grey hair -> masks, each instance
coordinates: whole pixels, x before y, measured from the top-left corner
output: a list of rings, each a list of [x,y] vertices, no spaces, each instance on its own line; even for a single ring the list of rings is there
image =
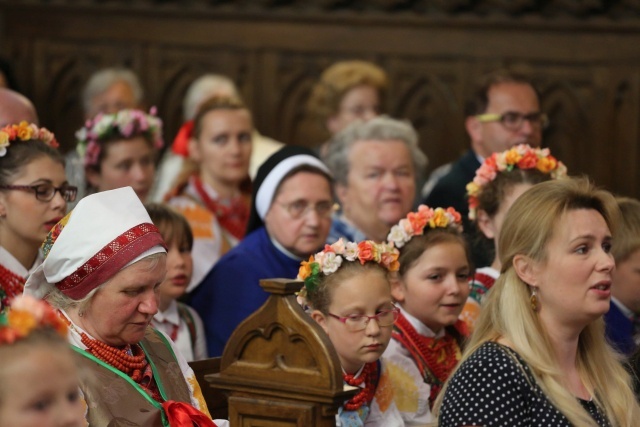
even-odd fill
[[[85,312],[95,294],[101,289],[107,285],[115,275],[108,280],[90,291],[82,299],[75,300],[62,293],[57,287],[50,285],[50,289],[44,298],[51,306],[57,309],[67,311],[70,309],[76,309],[80,312]],[[166,256],[166,252],[158,252],[143,258],[135,262],[134,264],[147,260],[152,262],[149,266],[149,270],[151,270],[157,266],[157,264],[162,257]],[[121,271],[133,265],[133,264],[124,267]]]
[[[83,105],[85,113],[90,112],[92,99],[98,95],[104,92],[110,87],[116,83],[121,81],[126,83],[132,90],[136,104],[140,105],[142,101],[144,94],[139,78],[132,70],[124,68],[104,68],[92,74],[84,88],[82,94]]]
[[[409,150],[413,165],[416,182],[420,181],[428,162],[427,158],[418,145],[418,134],[408,121],[394,119],[387,116],[380,116],[365,122],[359,121],[352,124],[334,136],[330,142],[327,152],[323,160],[331,171],[336,183],[346,185],[350,167],[349,158],[351,149],[356,142],[369,140],[380,141],[400,140],[405,143]]]
[[[77,308],[78,312],[85,312],[94,295],[109,282],[105,282],[92,290],[85,296],[79,300],[75,300],[69,297],[56,287],[52,286],[50,290],[47,294],[44,299],[53,307],[60,310],[66,311]]]
[[[240,99],[236,85],[230,78],[223,75],[215,74],[205,74],[192,82],[187,91],[184,99],[183,106],[184,117],[185,121],[192,120],[196,116],[199,107],[203,102],[212,97],[218,95]]]

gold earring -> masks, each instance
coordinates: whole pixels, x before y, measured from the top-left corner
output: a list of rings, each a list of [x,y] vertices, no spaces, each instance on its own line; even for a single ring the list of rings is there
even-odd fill
[[[537,295],[537,291],[535,287],[532,288],[532,293],[530,299],[530,304],[533,311],[536,312],[538,311],[539,307]]]

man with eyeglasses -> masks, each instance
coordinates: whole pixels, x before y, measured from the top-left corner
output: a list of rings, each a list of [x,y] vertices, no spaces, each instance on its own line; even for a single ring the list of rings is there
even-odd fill
[[[539,97],[531,82],[526,76],[507,70],[499,70],[485,76],[479,81],[466,106],[465,127],[470,138],[471,145],[469,150],[457,160],[452,163],[442,166],[434,171],[423,188],[423,203],[435,207],[445,207],[452,206],[462,214],[465,233],[469,233],[468,208],[466,193],[466,186],[474,177],[483,160],[495,152],[501,152],[519,144],[526,144],[536,147],[541,145],[542,131],[548,124],[547,116],[540,110]],[[477,259],[479,263],[485,260]]]

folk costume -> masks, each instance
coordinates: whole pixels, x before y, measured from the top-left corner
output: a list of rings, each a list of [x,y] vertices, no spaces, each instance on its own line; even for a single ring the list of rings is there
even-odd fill
[[[29,272],[15,257],[0,245],[0,313],[9,305],[9,301],[23,293],[24,285]],[[33,268],[38,265],[41,260],[39,258]]]
[[[152,320],[151,325],[156,329],[162,332],[169,337],[181,353],[187,362],[205,359],[208,357],[206,341],[203,322],[195,310],[183,303],[172,300],[166,310],[162,311],[158,311]]]
[[[461,358],[462,341],[466,333],[466,328],[463,322],[459,321],[456,325],[443,328],[437,335],[416,318],[401,308],[401,313],[394,326],[391,340],[383,356],[392,373],[392,378],[396,391],[395,401],[407,425],[423,425],[433,421],[431,409],[435,400],[443,385]]]
[[[81,391],[86,404],[86,419],[91,426],[108,426],[116,419],[122,424],[141,426],[191,427],[194,423],[200,427],[217,425],[211,420],[199,386],[191,369],[167,336],[149,327],[141,341],[121,347],[114,347],[91,336],[79,325],[74,323],[64,310],[59,310],[68,322],[70,330],[69,341],[72,347],[80,356],[81,363],[92,373],[81,385]],[[109,280],[124,268],[154,254],[166,252],[161,235],[150,219],[144,207],[130,186],[87,196],[79,202],[76,208],[53,228],[43,244],[44,261],[29,278],[24,292],[43,298],[55,288],[71,300],[81,300],[99,286],[109,286]]]
[[[307,149],[291,146],[282,149],[268,159],[260,168],[255,182],[253,202],[247,235],[240,244],[223,256],[192,295],[191,304],[204,321],[210,358],[220,356],[231,334],[238,324],[260,307],[269,296],[259,285],[260,279],[277,278],[295,278],[301,259],[288,251],[276,240],[269,235],[263,221],[270,207],[277,188],[283,178],[292,170],[303,165],[309,165],[328,173],[326,166]]]
[[[389,377],[389,372],[383,360],[379,360],[364,365],[354,376],[343,373],[344,383],[361,389],[355,396],[340,407],[336,419],[336,426],[343,427],[358,427],[362,426],[375,427],[399,427],[405,425],[398,409],[394,397],[395,391]]]
[[[401,266],[392,293],[398,300],[400,314],[394,322],[391,341],[383,356],[392,367],[394,385],[397,391],[396,402],[407,425],[423,425],[433,421],[431,410],[439,393],[461,357],[463,340],[468,334],[466,326],[463,322],[452,317],[447,321],[454,324],[441,324],[441,330],[436,333],[404,307],[409,298],[419,298],[420,305],[430,303],[425,297],[425,292],[420,295],[408,293],[409,285],[405,280],[414,267],[422,269],[422,265],[417,266],[426,250],[439,244],[438,240],[446,236],[459,242],[462,238],[461,215],[452,206],[446,209],[439,207],[434,209],[421,204],[416,212],[411,212],[390,229],[387,240],[400,250],[399,259]],[[447,302],[460,307],[466,295],[456,283],[458,297]],[[425,286],[449,286],[448,284],[428,283],[422,278],[426,273],[420,271],[421,278],[418,284],[421,288]],[[439,272],[440,267],[429,267],[429,276],[434,275],[444,278],[448,273]],[[417,258],[402,258],[415,251],[412,243],[418,247]],[[424,316],[434,316],[433,311],[420,313]],[[448,243],[453,240],[440,240]],[[416,314],[415,307],[411,310]],[[416,283],[411,282],[411,288]]]
[[[484,267],[476,270],[473,278],[469,281],[471,290],[466,303],[460,315],[460,319],[465,322],[470,333],[475,329],[475,325],[479,317],[482,303],[490,289],[492,288],[500,274],[498,271],[491,267]]]
[[[249,214],[249,201],[245,194],[231,200],[220,200],[214,189],[200,179],[197,175],[192,175],[186,184],[175,189],[167,198],[167,203],[186,218],[192,230],[194,237],[194,241],[192,253],[193,261],[193,272],[191,281],[187,288],[187,292],[192,292],[202,281],[206,275],[221,257],[232,248],[243,238]]]

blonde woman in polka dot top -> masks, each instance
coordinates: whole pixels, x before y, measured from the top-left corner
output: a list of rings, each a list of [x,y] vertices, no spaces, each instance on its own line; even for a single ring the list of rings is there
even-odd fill
[[[506,215],[498,245],[502,267],[500,276],[486,301],[474,332],[457,369],[447,382],[433,408],[440,426],[610,426],[631,427],[639,424],[640,410],[631,390],[629,376],[618,361],[618,356],[605,341],[603,315],[609,310],[611,278],[614,262],[610,250],[619,211],[611,194],[594,188],[586,179],[564,179],[537,184],[519,197]]]

